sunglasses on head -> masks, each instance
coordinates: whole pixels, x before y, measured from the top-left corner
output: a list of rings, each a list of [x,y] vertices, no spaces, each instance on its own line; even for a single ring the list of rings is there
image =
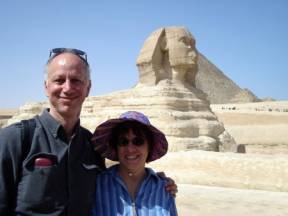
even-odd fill
[[[141,137],[135,137],[131,140],[128,139],[124,137],[120,137],[118,140],[118,146],[123,147],[128,146],[129,142],[133,142],[131,143],[135,146],[141,146],[145,143],[145,139]]]
[[[88,65],[87,54],[83,51],[78,49],[68,48],[55,48],[51,50],[50,49],[49,60],[49,61],[53,59],[56,56],[62,53],[72,53],[78,56],[79,57]]]

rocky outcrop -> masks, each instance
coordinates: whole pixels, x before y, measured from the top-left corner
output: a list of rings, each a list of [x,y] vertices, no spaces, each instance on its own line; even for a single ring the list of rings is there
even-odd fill
[[[13,123],[18,122],[22,120],[31,118],[35,116],[36,115],[41,113],[43,109],[48,107],[48,103],[46,102],[30,102],[23,105],[24,106],[19,107],[18,111],[8,120],[6,125],[9,125]]]

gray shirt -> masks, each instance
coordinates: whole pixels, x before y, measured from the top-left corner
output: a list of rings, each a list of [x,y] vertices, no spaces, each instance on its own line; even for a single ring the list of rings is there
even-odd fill
[[[104,160],[94,151],[90,141],[91,133],[87,130],[80,126],[80,122],[77,123],[74,134],[71,139],[68,139],[62,126],[46,110],[39,116],[34,117],[36,125],[30,149],[27,156],[22,161],[21,156],[22,152],[21,145],[22,141],[21,134],[23,130],[21,123],[17,123],[5,128],[0,131],[0,215],[67,215],[71,216],[76,215],[89,215],[94,196],[96,174],[105,169]]]

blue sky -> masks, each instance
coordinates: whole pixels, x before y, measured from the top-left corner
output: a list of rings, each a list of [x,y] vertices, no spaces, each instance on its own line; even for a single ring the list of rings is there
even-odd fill
[[[43,89],[43,75],[44,67],[51,48],[60,47],[72,47],[81,49],[87,52],[92,71],[92,78],[93,84],[90,95],[97,95],[104,94],[118,90],[130,88],[138,82],[138,71],[136,65],[136,59],[145,40],[156,29],[167,26],[186,26],[196,39],[196,48],[230,78],[242,88],[248,88],[259,97],[272,97],[279,100],[288,100],[288,1],[284,0],[197,0],[164,0],[126,1],[108,0],[104,1],[86,0],[81,1],[71,0],[51,0],[47,1],[31,0],[20,1],[12,0],[0,0],[0,24],[1,28],[0,45],[2,53],[0,60],[0,108],[16,108],[30,101],[43,101],[47,99]]]

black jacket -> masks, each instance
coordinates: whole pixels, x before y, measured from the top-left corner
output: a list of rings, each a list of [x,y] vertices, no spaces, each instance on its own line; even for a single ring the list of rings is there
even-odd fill
[[[20,137],[23,132],[22,124],[17,123],[0,130],[0,215],[60,215],[79,216],[90,215],[91,206],[93,202],[95,189],[95,179],[97,174],[105,168],[104,160],[94,151],[90,139],[92,134],[78,123],[73,138],[68,140],[61,125],[53,119],[46,109],[41,115],[35,117],[36,125],[29,153],[24,159],[21,159],[23,139]]]

